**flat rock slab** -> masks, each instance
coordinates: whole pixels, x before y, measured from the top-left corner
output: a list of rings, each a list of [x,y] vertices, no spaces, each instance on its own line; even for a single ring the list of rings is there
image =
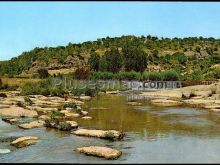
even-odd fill
[[[43,120],[50,120],[50,117],[46,115],[42,115],[38,117],[38,119]]]
[[[8,105],[4,105],[0,104],[0,109],[7,108],[11,107]]]
[[[84,120],[91,120],[93,118],[90,116],[85,116],[81,118]]]
[[[33,121],[29,123],[21,124],[19,126],[20,128],[27,129],[36,128],[43,127],[45,122],[41,120],[37,120],[39,121]]]
[[[136,102],[129,102],[126,104],[135,106],[142,105],[142,103]]]
[[[122,139],[124,135],[122,132],[114,130],[96,130],[82,129],[78,129],[78,130],[71,132],[74,134],[80,136],[94,137],[108,139],[114,140],[117,139]]]
[[[118,94],[119,93],[118,89],[117,91],[106,91],[106,94]]]
[[[182,102],[172,100],[162,99],[154,99],[156,100],[151,100],[151,104],[159,106],[178,106],[182,104]]]
[[[80,153],[84,153],[84,154],[93,156],[102,157],[106,159],[116,159],[120,157],[122,153],[121,151],[114,149],[106,147],[94,146],[88,146],[90,147],[86,147],[76,148],[75,151]]]
[[[69,123],[73,129],[76,128],[78,128],[78,123],[74,121],[66,121],[66,123]]]
[[[90,96],[80,96],[80,98],[79,99],[83,101],[86,101],[91,100],[92,97]]]
[[[37,117],[38,115],[36,111],[24,109],[25,108],[14,106],[10,106],[12,107],[0,109],[0,114],[1,116],[5,116],[20,117],[22,116],[27,117]]]
[[[32,136],[24,136],[26,137],[21,137],[11,142],[11,146],[12,145],[19,148],[25,147],[31,145],[36,144],[39,139],[38,137]]]
[[[0,154],[6,154],[12,152],[8,149],[0,149]]]

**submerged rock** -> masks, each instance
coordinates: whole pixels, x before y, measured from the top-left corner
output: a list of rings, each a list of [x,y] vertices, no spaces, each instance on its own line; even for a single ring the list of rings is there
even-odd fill
[[[34,136],[24,136],[26,137],[21,137],[11,142],[11,145],[16,146],[14,147],[20,148],[35,144],[37,143],[39,138]]]
[[[35,128],[43,127],[45,122],[41,120],[37,120],[39,121],[33,121],[29,123],[20,124],[19,127],[24,129],[28,129]]]
[[[113,140],[122,139],[124,137],[124,133],[120,132],[121,131],[111,130],[96,130],[82,129],[78,129],[78,130],[71,132],[74,134],[80,136],[95,137],[100,138]]]
[[[96,146],[88,146],[90,147],[86,147],[76,148],[75,151],[80,153],[84,153],[84,154],[93,156],[102,157],[106,159],[116,159],[121,156],[122,152],[118,150],[106,147]]]

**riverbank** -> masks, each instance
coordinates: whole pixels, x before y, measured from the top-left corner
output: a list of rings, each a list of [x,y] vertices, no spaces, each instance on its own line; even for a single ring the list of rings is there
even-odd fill
[[[151,99],[151,103],[155,105],[162,106],[169,106],[184,105],[208,109],[212,111],[219,111],[220,113],[220,82],[209,85],[199,85],[186,87],[174,89],[164,89],[151,92],[142,92],[141,95],[143,96],[150,97]]]

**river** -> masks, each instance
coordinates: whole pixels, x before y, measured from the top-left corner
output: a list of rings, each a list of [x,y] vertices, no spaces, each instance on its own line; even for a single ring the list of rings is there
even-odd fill
[[[40,137],[40,141],[35,145],[24,148],[17,149],[10,145],[8,141],[0,144],[0,149],[9,148],[12,152],[5,154],[0,154],[0,162],[3,163],[87,163],[219,163],[220,159],[219,155],[220,151],[220,114],[201,109],[185,107],[159,107],[151,106],[147,99],[138,101],[144,104],[141,106],[135,106],[127,105],[127,96],[102,95],[94,98],[90,101],[86,102],[84,109],[88,111],[93,118],[92,120],[88,121],[77,119],[77,121],[82,128],[109,129],[113,129],[125,131],[126,135],[124,139],[120,141],[111,141],[100,139],[76,136],[66,132],[57,131],[53,129],[39,128],[27,130],[23,130],[13,125],[11,125],[0,120],[0,137],[32,135]],[[96,145],[105,146],[121,150],[123,154],[118,160],[108,160],[77,153],[72,150],[76,147],[89,146]]]

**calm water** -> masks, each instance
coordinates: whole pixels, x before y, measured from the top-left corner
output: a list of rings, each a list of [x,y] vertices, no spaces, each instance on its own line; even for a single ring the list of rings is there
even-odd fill
[[[0,162],[31,162],[46,163],[50,162],[57,163],[142,163],[166,163],[170,162],[177,163],[184,163],[188,162],[197,163],[219,163],[220,159],[219,155],[220,151],[220,114],[200,109],[187,108],[181,107],[155,107],[150,105],[147,100],[141,101],[144,105],[140,106],[133,106],[127,105],[127,98],[124,96],[110,96],[105,95],[97,97],[86,103],[85,108],[94,119],[90,121],[77,120],[81,127],[87,128],[104,129],[112,129],[121,130],[126,132],[126,137],[121,141],[112,142],[106,140],[84,137],[80,137],[67,133],[44,128],[40,128],[28,130],[23,130],[4,122],[0,121],[0,136],[13,136],[34,135],[39,136],[41,140],[37,144],[25,148],[17,149],[9,145],[9,143],[0,143],[0,149],[8,148],[13,151],[8,154],[0,155]],[[117,160],[107,160],[100,158],[92,157],[77,153],[72,150],[76,147],[87,146],[94,145],[108,146],[122,151],[123,155]]]

